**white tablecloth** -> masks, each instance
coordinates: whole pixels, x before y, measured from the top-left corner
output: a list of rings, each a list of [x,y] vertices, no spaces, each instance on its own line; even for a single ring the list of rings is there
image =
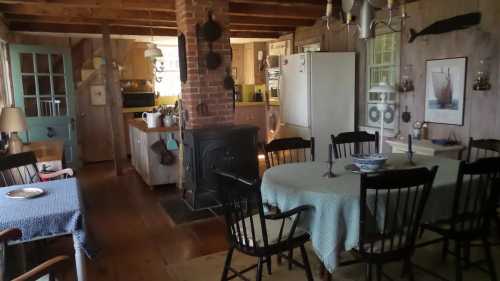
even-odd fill
[[[340,252],[356,248],[359,237],[359,209],[360,175],[346,170],[345,166],[351,163],[351,159],[340,159],[334,165],[335,178],[328,178],[321,176],[326,172],[328,167],[326,163],[314,162],[287,164],[274,167],[264,173],[262,181],[262,196],[264,202],[278,207],[284,211],[291,209],[300,205],[312,205],[316,209],[304,215],[301,226],[308,230],[311,236],[312,244],[316,253],[330,272],[334,271],[338,263],[337,257]],[[454,188],[458,173],[459,161],[448,159],[415,155],[414,162],[419,166],[431,167],[435,165],[439,167],[431,194],[424,213],[424,220],[429,221],[445,218],[450,214]],[[406,154],[391,154],[387,163],[390,168],[408,168]]]

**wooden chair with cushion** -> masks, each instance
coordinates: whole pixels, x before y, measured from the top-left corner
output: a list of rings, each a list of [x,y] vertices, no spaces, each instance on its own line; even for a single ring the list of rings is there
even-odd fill
[[[451,217],[442,221],[430,224],[423,224],[422,228],[433,232],[439,234],[442,238],[424,243],[421,246],[432,244],[443,241],[442,257],[445,259],[448,252],[448,244],[450,240],[455,242],[453,254],[455,255],[455,260],[456,280],[462,280],[462,261],[465,260],[467,266],[471,265],[470,262],[469,251],[471,242],[477,240],[481,240],[485,255],[491,280],[497,280],[494,264],[491,253],[490,244],[487,238],[491,209],[494,204],[494,195],[499,187],[497,186],[500,175],[500,157],[495,158],[483,158],[471,163],[462,162],[459,167],[459,171],[452,208]]]
[[[364,131],[360,131],[358,132],[344,132],[337,135],[331,135],[334,156],[336,159],[345,158],[351,157],[351,155],[361,153],[361,154],[368,153],[379,153],[379,135],[377,131],[375,134],[370,134]]]
[[[66,177],[71,177],[75,174],[72,169],[65,169],[58,171],[47,173],[49,172],[40,172],[37,167],[37,160],[34,152],[23,152],[23,153],[8,155],[0,157],[0,187],[2,187],[20,184],[28,184],[33,183]]]
[[[65,256],[58,256],[47,261],[43,263],[29,271],[17,277],[10,280],[15,281],[33,281],[37,280],[42,277],[48,275],[50,280],[55,280],[54,275],[68,268],[70,268],[71,264],[69,257]],[[19,229],[8,229],[0,232],[0,281],[7,280],[5,274],[5,268],[6,262],[5,257],[5,253],[7,246],[7,241],[17,240],[21,238],[22,234]]]
[[[264,145],[263,149],[265,153],[266,165],[267,169],[282,164],[299,162],[314,161],[315,150],[314,145],[314,137],[309,140],[305,140],[301,138],[283,138],[281,139],[276,139],[265,145]]]
[[[405,170],[393,170],[370,174],[361,174],[360,201],[360,234],[358,247],[353,251],[358,260],[367,264],[366,280],[373,280],[374,266],[376,270],[376,280],[380,281],[383,276],[390,278],[383,271],[383,266],[388,263],[402,261],[406,272],[412,281],[414,279],[411,260],[415,249],[415,244],[424,208],[430,193],[437,170],[437,166],[430,169],[420,168]],[[352,264],[347,262],[340,265]]]
[[[303,212],[313,209],[308,206],[301,206],[279,214],[264,214],[264,210],[259,185],[256,181],[250,181],[229,173],[221,171],[216,171],[220,199],[223,203],[228,237],[230,248],[227,255],[221,280],[229,280],[239,277],[244,280],[248,280],[243,274],[255,268],[257,268],[256,281],[262,280],[263,266],[267,264],[268,274],[271,274],[271,257],[299,247],[302,255],[302,263],[292,259],[294,264],[305,269],[307,280],[312,281],[313,277],[304,245],[309,239],[309,235],[297,227]],[[234,250],[258,258],[258,263],[239,272],[231,267],[231,262]]]

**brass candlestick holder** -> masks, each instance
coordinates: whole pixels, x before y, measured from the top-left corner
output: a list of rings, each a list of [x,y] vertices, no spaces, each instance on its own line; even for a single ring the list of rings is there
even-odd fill
[[[413,160],[414,153],[413,151],[409,151],[405,154],[407,154],[408,162],[410,166],[416,166],[415,162]]]
[[[329,166],[328,171],[322,175],[324,176],[322,177],[332,178],[336,177],[336,176],[333,171],[333,161],[329,160],[331,161],[326,161],[326,162]]]

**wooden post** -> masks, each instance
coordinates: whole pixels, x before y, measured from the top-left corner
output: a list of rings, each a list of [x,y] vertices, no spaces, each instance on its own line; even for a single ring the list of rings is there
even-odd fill
[[[103,24],[102,28],[103,36],[103,45],[106,75],[106,108],[111,137],[115,174],[119,176],[123,174],[123,166],[125,158],[124,133],[122,110],[122,100],[119,82],[113,64],[113,58],[110,34],[110,29],[108,24]]]

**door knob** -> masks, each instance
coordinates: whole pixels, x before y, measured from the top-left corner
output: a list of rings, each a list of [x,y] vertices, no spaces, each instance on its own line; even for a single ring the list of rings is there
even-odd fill
[[[56,136],[56,132],[55,132],[54,128],[50,127],[47,127],[47,136],[48,138],[52,138]]]

